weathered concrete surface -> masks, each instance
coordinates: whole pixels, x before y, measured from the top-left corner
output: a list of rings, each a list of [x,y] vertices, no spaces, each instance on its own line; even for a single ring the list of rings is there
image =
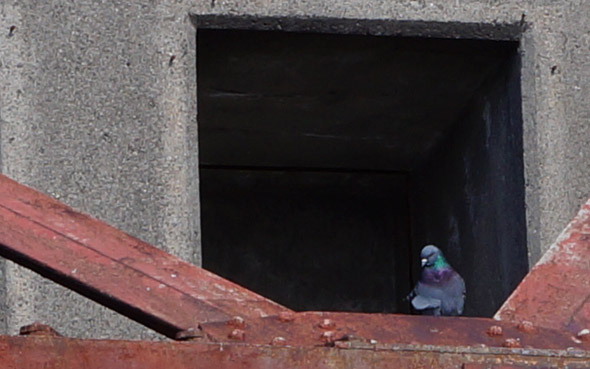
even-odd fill
[[[0,7],[2,30],[0,49],[2,92],[0,103],[2,172],[14,179],[32,186],[187,260],[199,263],[198,240],[198,179],[196,167],[196,105],[194,29],[188,20],[187,11],[164,5],[130,2],[102,4],[90,2],[70,3],[58,1],[40,3],[36,2],[4,1]],[[4,267],[6,282],[5,313],[8,332],[13,333],[22,325],[38,319],[74,335],[93,337],[148,337],[150,332],[88,301],[63,290],[8,262]],[[16,28],[9,38],[8,30],[13,24]],[[172,55],[177,55],[173,64],[169,62]]]
[[[549,246],[589,193],[590,119],[590,25],[587,18],[590,2],[580,1],[407,1],[321,0],[308,2],[195,0],[167,1],[64,2],[60,1],[4,0],[0,5],[0,156],[2,172],[19,181],[39,189],[128,232],[194,262],[199,263],[198,177],[197,173],[195,31],[187,15],[198,14],[397,20],[401,34],[469,37],[469,32],[461,31],[461,23],[516,24],[523,20],[527,27],[522,37],[523,73],[522,81],[527,218],[529,259],[534,262]],[[5,296],[1,297],[5,330],[13,334],[19,326],[38,318],[68,335],[87,337],[148,337],[149,333],[76,296],[71,296],[9,263],[3,269]],[[496,35],[486,28],[475,36]],[[9,27],[16,27],[9,37]]]
[[[590,262],[590,203],[590,199],[581,208],[576,216],[561,233],[555,242],[531,270],[494,316],[495,319],[507,322],[520,322],[526,319],[536,326],[557,329],[570,332],[582,338],[590,323]]]

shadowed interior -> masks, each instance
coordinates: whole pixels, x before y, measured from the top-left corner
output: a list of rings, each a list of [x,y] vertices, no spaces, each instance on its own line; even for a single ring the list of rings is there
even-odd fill
[[[197,36],[198,115],[203,266],[295,310],[337,310],[379,312],[409,312],[408,304],[402,300],[417,278],[419,249],[426,243],[436,243],[465,278],[468,291],[466,315],[491,315],[528,270],[526,249],[518,45],[514,42],[409,38],[285,32],[199,29]]]

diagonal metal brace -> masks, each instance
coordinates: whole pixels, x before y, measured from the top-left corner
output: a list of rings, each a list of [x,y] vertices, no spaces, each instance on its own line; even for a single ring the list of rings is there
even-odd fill
[[[43,194],[0,175],[0,255],[31,269],[48,278],[167,336],[174,337],[177,333],[206,321],[227,320],[236,315],[246,318],[258,318],[290,310],[249,290],[207,271],[186,262],[102,222],[79,212]]]

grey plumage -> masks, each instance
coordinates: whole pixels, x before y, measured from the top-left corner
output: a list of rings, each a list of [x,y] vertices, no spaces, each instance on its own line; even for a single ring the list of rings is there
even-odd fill
[[[463,312],[465,296],[465,284],[462,278],[450,265],[446,260],[440,250],[435,245],[426,245],[421,252],[421,267],[422,267],[420,279],[409,296],[413,308],[426,315],[461,315]]]

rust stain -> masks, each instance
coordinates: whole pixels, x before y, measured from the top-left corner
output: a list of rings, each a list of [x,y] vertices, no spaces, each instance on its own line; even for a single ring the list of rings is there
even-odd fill
[[[114,369],[132,368],[153,369],[169,368],[182,369],[202,369],[206,368],[227,369],[238,369],[255,368],[259,369],[282,368],[346,369],[359,368],[388,369],[398,368],[411,369],[505,369],[512,368],[525,369],[542,368],[579,369],[588,367],[588,357],[578,357],[574,354],[560,354],[538,351],[529,356],[521,349],[503,349],[504,353],[492,352],[474,352],[459,348],[454,350],[440,351],[431,348],[413,349],[380,349],[325,347],[296,347],[288,345],[252,345],[241,343],[161,342],[87,340],[80,340],[57,337],[49,339],[45,337],[12,337],[0,336],[0,367],[7,368],[31,369],[35,368],[58,369],[82,368],[91,369],[105,368]]]
[[[190,342],[165,343],[63,339],[52,327],[37,323],[21,328],[22,337],[0,337],[0,368],[125,368],[129,367],[156,368],[409,368],[499,369],[516,368],[590,368],[590,210],[589,200],[547,253],[526,277],[496,315],[497,320],[485,318],[412,316],[405,315],[319,312],[294,312],[214,274],[194,266],[88,216],[81,214],[50,198],[0,175],[0,254],[5,256],[173,338]]]
[[[248,324],[244,327],[245,337],[244,342],[250,344],[268,344],[275,337],[283,337],[290,345],[303,347],[326,346],[336,346],[335,342],[349,342],[345,344],[336,344],[345,347],[389,347],[393,345],[447,347],[478,347],[497,348],[506,346],[509,339],[508,347],[518,347],[512,340],[519,342],[520,346],[541,349],[565,350],[569,348],[584,351],[590,350],[590,342],[572,340],[572,334],[564,331],[531,326],[527,323],[514,324],[510,322],[501,322],[488,318],[441,317],[416,316],[392,314],[375,314],[332,312],[303,312],[293,314],[293,323],[284,323],[276,316],[248,320]],[[202,323],[200,326],[204,333],[216,341],[221,342],[236,328],[223,321]]]
[[[576,333],[585,328],[590,328],[590,262],[590,200],[582,206],[578,213],[546,253],[519,285],[495,315],[497,319],[516,323],[527,321],[534,326],[556,329],[565,329],[572,333]]]
[[[179,332],[195,326],[202,321],[228,319],[237,315],[247,318],[274,315],[290,310],[249,290],[207,271],[185,262],[102,222],[80,213],[47,196],[0,175],[0,254],[96,301],[172,338]]]
[[[48,325],[38,322],[34,322],[34,323],[21,327],[18,334],[25,336],[46,336],[59,337],[62,335],[54,329]]]
[[[494,326],[490,326],[486,332],[488,335],[493,337],[495,336],[499,336],[503,335],[503,330],[501,326],[497,325],[492,325]]]

